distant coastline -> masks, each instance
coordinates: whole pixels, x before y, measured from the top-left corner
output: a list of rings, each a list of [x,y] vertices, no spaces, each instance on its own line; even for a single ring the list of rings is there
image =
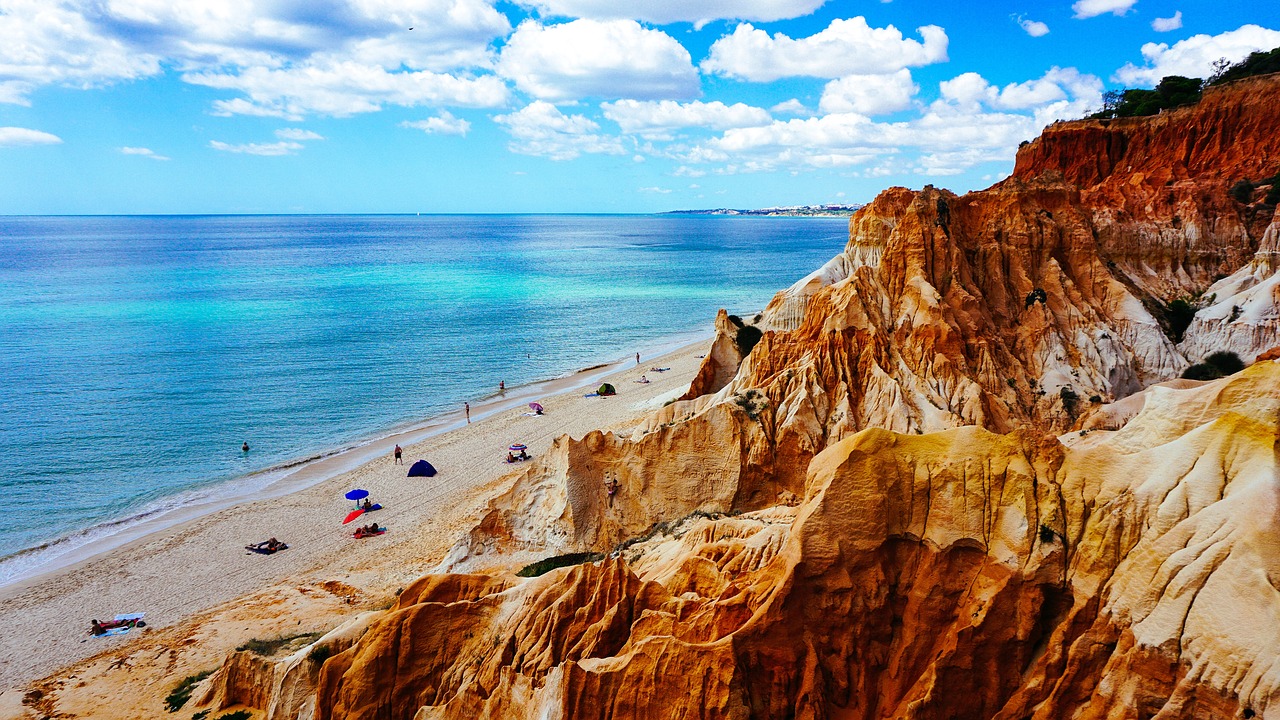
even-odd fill
[[[754,209],[739,209],[725,208],[671,211],[661,214],[668,215],[708,215],[731,216],[786,217],[848,217],[861,208],[863,204],[823,204],[819,205],[789,206]]]

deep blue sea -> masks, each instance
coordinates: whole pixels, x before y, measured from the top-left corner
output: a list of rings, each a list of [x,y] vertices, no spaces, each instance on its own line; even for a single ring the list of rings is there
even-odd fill
[[[658,345],[671,336],[709,329],[717,308],[749,313],[836,254],[847,242],[844,219],[663,216],[167,216],[163,217],[1,217],[0,230],[0,493],[10,509],[0,521],[0,557],[55,540],[91,543],[114,525],[195,490],[372,438],[493,393],[500,378],[510,387],[552,377]]]

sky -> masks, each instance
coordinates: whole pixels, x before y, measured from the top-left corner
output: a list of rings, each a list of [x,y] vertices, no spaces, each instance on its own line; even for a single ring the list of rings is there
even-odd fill
[[[1280,47],[1280,3],[1173,0],[929,1],[913,0],[0,0],[0,214],[406,213],[649,212],[683,209],[867,202],[885,187],[937,185],[961,192],[988,186],[1010,173],[1017,146],[1054,120],[1076,118],[1099,108],[1106,89],[1153,86],[1164,75],[1208,76],[1219,57],[1238,62],[1251,51]]]

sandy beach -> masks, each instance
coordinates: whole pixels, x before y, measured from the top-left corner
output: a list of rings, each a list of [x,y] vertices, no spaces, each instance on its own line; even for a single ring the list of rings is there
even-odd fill
[[[302,489],[307,477],[287,479],[249,501],[192,519],[70,565],[0,589],[0,615],[10,630],[0,664],[0,718],[16,705],[16,689],[93,656],[115,658],[112,664],[82,663],[79,686],[97,673],[136,670],[130,681],[144,681],[158,693],[171,675],[212,662],[242,639],[287,631],[325,631],[361,608],[385,606],[397,589],[433,569],[463,532],[478,519],[488,499],[505,488],[521,467],[505,463],[508,444],[522,441],[535,457],[560,435],[582,436],[593,429],[622,429],[641,414],[684,392],[708,343],[699,341],[658,357],[594,368],[531,388],[509,388],[505,394],[471,406],[472,424],[451,416],[327,462],[360,465]],[[359,486],[385,507],[367,518],[389,528],[385,535],[357,541],[349,534],[360,522],[344,527],[340,522],[353,506],[342,494]],[[145,612],[148,626],[117,638],[87,638],[88,620],[127,612]],[[247,553],[244,546],[273,536],[290,544],[288,550],[269,556]],[[406,478],[407,467],[418,458],[428,459],[440,472],[435,478]],[[617,386],[616,398],[583,397],[604,378]],[[544,416],[529,416],[526,403],[537,399],[547,408]],[[404,448],[404,466],[395,465],[389,450],[398,441]],[[325,467],[309,467],[303,473],[324,473]],[[634,382],[644,374],[649,384]]]

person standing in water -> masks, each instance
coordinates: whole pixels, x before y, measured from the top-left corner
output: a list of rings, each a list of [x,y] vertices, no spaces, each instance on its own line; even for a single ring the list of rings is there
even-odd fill
[[[636,352],[636,364],[639,365],[641,361],[640,357],[640,353]]]
[[[471,420],[470,419],[470,411],[469,402],[464,402],[464,409],[467,423],[470,424]]]
[[[505,381],[503,380],[504,381],[500,381],[499,387],[500,393],[505,393]]]
[[[398,465],[402,464],[402,448],[397,444],[394,448],[393,455],[394,453],[394,463]]]
[[[242,445],[242,452],[246,453],[250,451],[250,447],[246,440]]]

